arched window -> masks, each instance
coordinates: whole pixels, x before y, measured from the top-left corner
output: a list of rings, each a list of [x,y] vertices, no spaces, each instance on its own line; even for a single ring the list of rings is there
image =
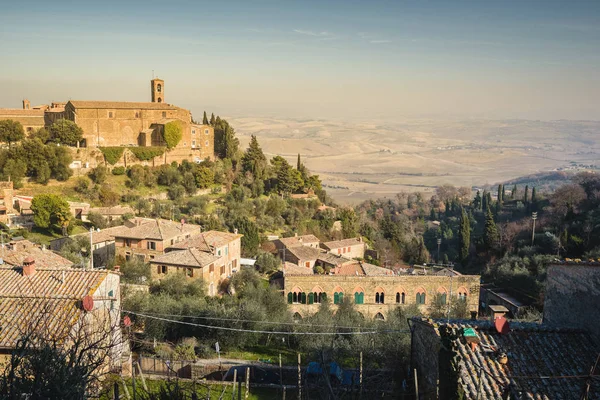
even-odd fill
[[[162,91],[162,86],[163,85],[159,84],[157,86],[157,92],[161,93],[160,92]]]
[[[447,296],[447,292],[445,288],[441,287],[437,289],[437,294],[439,298],[439,302],[444,305],[446,305],[448,300]]]
[[[426,304],[426,294],[424,290],[423,289],[419,289],[416,294],[416,302],[419,306],[420,305]]]
[[[334,304],[341,304],[343,301],[343,292],[335,292],[334,295]]]
[[[385,319],[383,315],[384,314],[378,313],[377,313],[374,318],[376,320],[384,321]]]
[[[396,293],[396,303],[400,303],[400,298],[401,300],[400,294],[401,293]]]
[[[382,288],[381,287],[377,287],[379,288],[376,288],[375,301],[376,304],[384,304],[384,292]]]
[[[162,103],[162,98],[159,97],[158,99],[158,103]]]
[[[292,292],[288,292],[287,299],[288,304],[292,304],[293,302],[293,294]]]
[[[364,293],[362,292],[355,292],[354,295],[355,304],[364,304]]]
[[[298,303],[298,293],[294,292],[293,295],[293,303]]]
[[[311,291],[308,295],[308,304],[313,304],[314,302],[314,293],[312,292]]]
[[[302,316],[297,312],[295,313],[294,313],[293,317],[294,321],[300,321],[302,320]]]
[[[467,301],[467,289],[463,287],[460,287],[457,292],[458,294],[458,299],[461,301]]]
[[[307,304],[307,298],[306,293],[302,292],[301,295],[301,303],[303,304]]]

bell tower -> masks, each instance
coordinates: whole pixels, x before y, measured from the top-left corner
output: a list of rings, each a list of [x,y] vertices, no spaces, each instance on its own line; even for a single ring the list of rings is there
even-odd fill
[[[164,80],[156,78],[151,80],[151,96],[152,102],[161,103],[165,102],[164,101]]]

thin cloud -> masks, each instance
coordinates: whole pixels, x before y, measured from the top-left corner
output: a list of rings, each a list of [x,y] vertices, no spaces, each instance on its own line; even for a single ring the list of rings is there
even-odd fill
[[[332,37],[333,35],[329,32],[325,31],[319,32],[312,31],[310,30],[294,29],[293,32],[303,35],[309,36],[320,37]]]
[[[369,43],[374,44],[381,44],[392,43],[392,41],[391,40],[383,39],[381,40],[370,40]]]

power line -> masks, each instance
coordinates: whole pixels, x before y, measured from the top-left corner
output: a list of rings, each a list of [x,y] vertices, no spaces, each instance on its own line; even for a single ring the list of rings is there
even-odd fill
[[[129,314],[161,321],[203,328],[241,332],[250,333],[272,334],[291,335],[310,335],[314,336],[321,335],[363,335],[389,333],[410,333],[410,330],[394,330],[372,331],[350,332],[297,332],[275,331],[256,330],[207,325],[175,320],[135,312],[124,310],[122,312]]]
[[[215,317],[197,316],[174,314],[149,313],[144,315],[163,317],[175,317],[196,319],[215,320],[237,322],[244,322],[264,324],[283,325],[301,326],[310,327],[326,327],[330,328],[351,329],[361,329],[361,326],[355,327],[342,326],[334,325],[312,324],[307,324],[292,322],[287,322],[265,321],[244,319],[232,318]],[[124,313],[128,311],[123,310]]]

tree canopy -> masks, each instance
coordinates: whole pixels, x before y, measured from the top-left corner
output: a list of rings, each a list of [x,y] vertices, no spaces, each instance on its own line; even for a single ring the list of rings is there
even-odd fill
[[[20,122],[7,119],[9,120],[0,120],[0,141],[9,144],[9,148],[12,143],[17,142],[21,140],[25,137],[24,132],[23,126]]]
[[[168,149],[172,149],[178,145],[181,140],[183,136],[181,124],[177,121],[172,121],[167,123],[164,127],[163,138],[165,142]]]
[[[31,203],[31,209],[34,214],[34,221],[35,225],[41,228],[60,230],[64,230],[69,225],[71,218],[71,214],[69,204],[60,196],[52,194],[43,194],[34,197]]]
[[[56,143],[65,145],[70,146],[74,146],[78,144],[83,138],[83,130],[75,122],[65,119],[60,119],[52,124],[49,129],[50,136],[50,140]]]

